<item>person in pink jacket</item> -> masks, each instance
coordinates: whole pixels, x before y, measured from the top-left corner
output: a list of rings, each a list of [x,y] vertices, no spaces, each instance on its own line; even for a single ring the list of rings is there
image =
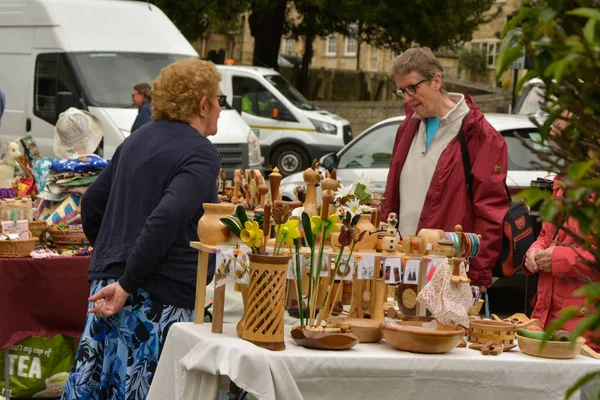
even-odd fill
[[[525,255],[523,270],[526,274],[539,274],[537,294],[530,303],[535,307],[530,318],[539,318],[544,329],[554,320],[558,317],[561,310],[566,307],[576,306],[580,308],[579,316],[567,322],[563,329],[570,331],[591,311],[585,305],[585,297],[575,296],[574,292],[585,285],[588,280],[595,281],[600,279],[600,273],[586,264],[585,260],[593,260],[592,254],[577,247],[575,240],[568,232],[572,232],[578,235],[581,233],[578,222],[573,218],[562,218],[558,232],[556,226],[544,221],[541,233]],[[588,346],[600,352],[600,335],[593,335],[589,332],[586,336]],[[560,134],[566,125],[566,121],[558,118],[554,125],[552,134]],[[554,198],[560,198],[564,195],[559,180],[555,179],[553,192]]]

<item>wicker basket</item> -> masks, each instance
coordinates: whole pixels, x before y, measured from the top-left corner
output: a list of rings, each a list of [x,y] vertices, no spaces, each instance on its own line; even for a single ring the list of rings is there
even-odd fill
[[[30,236],[29,235],[30,239],[16,240],[12,240],[6,235],[0,232],[0,236],[6,237],[6,240],[0,240],[0,258],[14,258],[29,257],[31,252],[35,249],[35,246],[37,242],[37,239],[31,239],[31,232],[29,232]]]
[[[506,322],[487,320],[472,320],[469,322],[468,337],[469,342],[476,343],[484,343],[490,340],[497,341],[502,341],[504,345],[514,344],[515,334],[516,329],[515,325]]]
[[[35,238],[39,243],[40,241],[40,237],[43,232],[47,227],[47,225],[46,221],[30,221],[28,222],[29,230],[30,230],[32,235],[31,238]]]
[[[82,229],[74,229],[62,228],[57,225],[53,225],[46,229],[47,235],[43,231],[40,240],[46,246],[48,239],[48,235],[52,238],[53,246],[62,249],[69,249],[83,247],[91,245],[85,235]]]

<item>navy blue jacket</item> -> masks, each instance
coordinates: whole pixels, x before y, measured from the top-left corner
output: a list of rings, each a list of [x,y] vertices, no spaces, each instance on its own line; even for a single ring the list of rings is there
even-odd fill
[[[131,129],[131,134],[145,124],[152,121],[151,102],[147,102],[142,104],[138,111],[138,114]]]
[[[125,140],[117,149],[108,166],[88,189],[82,199],[81,211],[84,232],[94,247],[88,280],[117,278],[124,290],[132,294],[140,287],[148,291],[152,299],[163,304],[193,309],[194,305],[198,251],[189,247],[190,241],[198,241],[197,224],[203,213],[203,202],[217,202],[216,180],[220,169],[220,158],[217,150],[211,142],[188,124],[170,121],[154,121],[145,125]],[[208,275],[210,281],[214,273],[214,265]]]

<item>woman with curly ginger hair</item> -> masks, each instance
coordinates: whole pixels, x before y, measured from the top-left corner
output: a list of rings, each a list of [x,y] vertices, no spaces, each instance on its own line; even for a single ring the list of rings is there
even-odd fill
[[[219,115],[225,100],[218,85],[221,78],[213,63],[196,59],[185,59],[163,68],[153,85],[153,121],[142,126],[119,146],[108,166],[86,192],[81,205],[84,232],[94,247],[88,278],[91,284],[90,307],[86,325],[62,399],[113,399],[146,398],[169,327],[174,323],[192,321],[195,296],[197,252],[189,247],[189,241],[198,241],[197,224],[203,213],[203,202],[217,202],[216,182],[220,166],[219,154],[207,137],[216,134]],[[208,273],[209,283],[214,273],[213,263]]]

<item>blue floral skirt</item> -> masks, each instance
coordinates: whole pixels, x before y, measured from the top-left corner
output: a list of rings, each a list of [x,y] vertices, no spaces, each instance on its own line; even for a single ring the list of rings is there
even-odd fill
[[[88,314],[85,327],[63,395],[61,400],[90,399],[99,400],[146,399],[169,328],[173,323],[193,321],[193,310],[164,305],[151,300],[148,292],[140,288],[134,295],[129,297],[121,311],[117,314],[108,318],[101,318],[92,313]],[[116,281],[113,279],[91,281],[91,295],[95,294],[103,287]]]

